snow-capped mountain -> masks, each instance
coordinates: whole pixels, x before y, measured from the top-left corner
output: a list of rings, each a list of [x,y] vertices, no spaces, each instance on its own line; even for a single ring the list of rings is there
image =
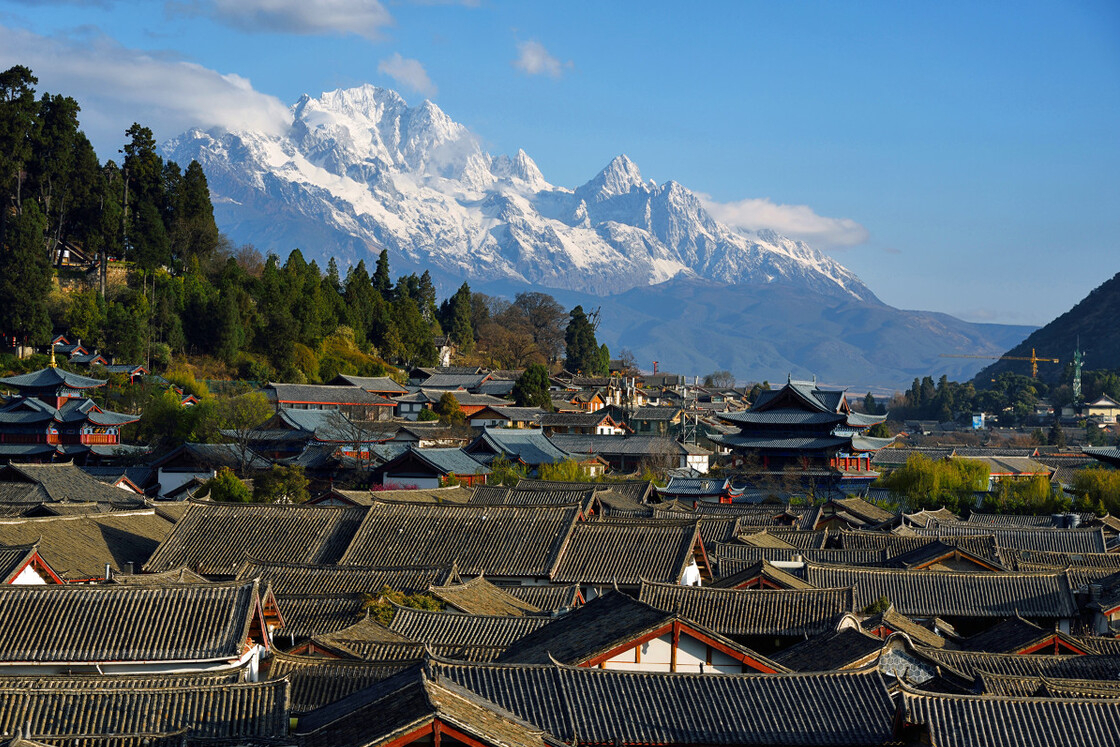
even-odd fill
[[[368,85],[300,99],[292,108],[292,125],[283,136],[246,131],[209,133],[194,129],[164,145],[164,153],[182,164],[196,158],[207,174],[220,228],[233,240],[284,256],[295,247],[324,264],[328,256],[350,264],[388,249],[395,272],[424,267],[449,279],[509,280],[607,295],[662,282],[682,274],[734,284],[787,284],[829,297],[879,302],[857,277],[835,261],[804,244],[765,230],[755,233],[733,230],[710,217],[692,192],[672,180],[661,185],[643,179],[637,165],[621,154],[587,183],[572,190],[550,184],[524,150],[511,157],[484,153],[476,136],[429,101],[412,108],[394,91]]]

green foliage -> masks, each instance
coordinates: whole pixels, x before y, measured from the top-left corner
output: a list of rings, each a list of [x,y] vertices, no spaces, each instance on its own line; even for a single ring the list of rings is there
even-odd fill
[[[530,364],[524,372],[515,383],[512,393],[517,406],[526,407],[539,407],[547,411],[553,410],[549,390],[549,377],[547,368],[541,364]]]
[[[310,496],[308,490],[309,481],[305,475],[303,467],[296,465],[283,466],[273,465],[271,469],[255,475],[253,481],[252,501],[259,503],[282,503],[293,504],[302,503],[308,500]]]
[[[211,499],[218,502],[237,503],[247,503],[251,501],[252,497],[248,487],[227,467],[222,467],[211,480],[209,480],[200,492],[201,495],[209,495]]]
[[[429,593],[423,591],[409,595],[385,585],[377,594],[365,594],[362,608],[363,614],[367,614],[377,622],[386,626],[390,624],[395,613],[395,605],[416,609],[434,611],[444,610],[445,604]]]
[[[932,460],[921,454],[912,454],[905,465],[878,479],[874,485],[886,488],[894,495],[903,500],[909,511],[946,507],[955,512],[970,504],[975,492],[988,490],[989,471],[987,465],[982,462],[965,459]]]
[[[10,334],[26,344],[44,344],[49,341],[51,326],[47,308],[47,299],[51,284],[52,272],[45,238],[47,226],[46,219],[35,202],[28,200],[14,216],[8,216],[8,206],[0,208],[3,231],[3,244],[0,248],[0,331]]]
[[[893,435],[888,426],[884,423],[878,423],[873,425],[867,430],[867,434],[869,437],[882,438],[888,438]]]
[[[577,462],[571,459],[567,459],[553,464],[542,464],[539,469],[539,479],[544,480],[575,482],[591,482],[591,477],[587,470]]]
[[[890,608],[891,604],[890,600],[884,595],[879,597],[876,601],[866,607],[863,611],[864,613],[873,615],[882,613],[886,611]]]
[[[576,306],[570,313],[570,318],[565,335],[566,348],[565,367],[571,372],[589,376],[606,373],[606,367],[603,363],[599,346],[596,340],[594,328],[581,306]],[[607,364],[609,366],[609,353]]]
[[[475,338],[471,320],[472,306],[472,298],[469,286],[464,282],[456,293],[444,302],[441,307],[439,317],[442,328],[461,353],[470,353],[474,346]]]
[[[420,422],[432,422],[440,420],[440,415],[433,411],[432,409],[426,407],[421,409],[417,415],[417,420]]]
[[[491,473],[487,476],[487,484],[492,485],[515,486],[518,481],[527,477],[527,470],[525,465],[512,463],[505,455],[499,455],[490,464]]]
[[[461,408],[457,398],[450,392],[445,392],[437,403],[433,409],[442,423],[453,426],[458,425],[462,425],[465,421],[465,414]]]
[[[1032,477],[1019,479],[1001,479],[984,499],[981,510],[993,513],[1002,513],[1038,515],[1069,511],[1071,507],[1071,500],[1061,492],[1054,489],[1046,475],[1037,475]]]
[[[1120,514],[1120,470],[1100,467],[1081,469],[1075,474],[1072,489],[1082,501],[1094,506],[1098,504],[1108,513],[1114,515]]]

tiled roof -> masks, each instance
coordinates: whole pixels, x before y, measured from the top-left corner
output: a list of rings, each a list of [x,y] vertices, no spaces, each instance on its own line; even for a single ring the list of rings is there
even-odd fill
[[[497,485],[484,485],[476,487],[468,502],[473,505],[529,505],[542,506],[579,504],[584,512],[589,511],[597,489],[591,484],[576,485],[566,484],[562,487],[512,487]]]
[[[829,501],[830,504],[834,504],[847,513],[856,516],[870,524],[881,524],[892,521],[897,515],[858,497],[836,498]]]
[[[26,374],[0,378],[0,385],[10,386],[19,389],[30,388],[34,389],[61,386],[73,389],[83,389],[99,387],[105,385],[107,380],[96,379],[72,373],[56,367],[50,367]]]
[[[286,637],[289,641],[293,641],[329,634],[348,628],[361,618],[363,605],[365,598],[362,594],[349,594],[321,595],[278,595],[277,600],[283,615],[284,624],[278,635],[281,641]]]
[[[719,578],[708,586],[714,588],[734,588],[752,579],[760,578],[781,588],[796,589],[813,588],[810,584],[764,559],[754,561],[744,561],[740,567],[731,567],[737,565],[736,561],[720,561],[719,568]]]
[[[417,448],[413,446],[409,448],[408,454],[428,464],[433,469],[440,473],[447,474],[470,475],[485,475],[490,473],[490,469],[467,454],[460,448]],[[398,459],[404,458],[403,454]]]
[[[1010,566],[1018,569],[1025,565],[1036,567],[1047,566],[1056,570],[1069,567],[1078,568],[1092,568],[1120,570],[1120,553],[1079,553],[1051,552],[1031,550],[1020,550],[1009,548],[1003,548],[1000,552]]]
[[[738,636],[798,636],[819,634],[833,630],[835,622],[840,615],[854,611],[853,593],[851,588],[825,588],[798,590],[746,590],[693,587],[648,582],[641,585],[639,599],[647,604],[692,620],[723,635]]]
[[[151,508],[137,511],[21,519],[0,519],[0,545],[14,546],[37,544],[41,557],[66,580],[102,579],[107,564],[114,574],[126,571],[130,562],[137,572],[172,529],[173,524]]]
[[[331,564],[337,562],[356,532],[367,508],[327,508],[270,504],[226,504],[207,502],[194,502],[143,568],[157,572],[185,564],[203,575],[233,575],[246,558],[278,562]]]
[[[484,577],[480,576],[465,582],[455,584],[433,585],[429,587],[429,592],[450,607],[467,614],[480,615],[501,615],[510,616],[540,613],[540,608],[509,593],[504,589],[491,584]]]
[[[76,747],[119,744],[113,740],[133,735],[150,738],[124,743],[139,746],[154,740],[149,737],[183,731],[189,739],[231,741],[235,744],[245,744],[254,739],[269,739],[285,735],[288,727],[288,683],[283,680],[269,682],[208,685],[183,685],[173,676],[164,685],[157,681],[136,687],[127,680],[117,683],[107,678],[94,687],[48,689],[44,688],[0,688],[0,732],[10,735],[19,731],[29,738],[49,744]]]
[[[546,612],[550,612],[573,608],[579,604],[580,598],[580,589],[578,584],[563,585],[536,585],[502,586],[503,591]]]
[[[695,521],[629,520],[606,520],[575,523],[551,579],[556,582],[637,584],[642,579],[679,583],[685,569],[691,562],[699,531],[699,523]]]
[[[505,663],[546,664],[554,660],[566,664],[584,664],[629,642],[646,639],[651,635],[679,620],[677,616],[649,606],[615,590],[610,590],[576,610],[558,618],[513,643],[498,660]],[[757,664],[771,671],[784,671],[783,667],[766,658],[690,621],[684,621],[691,627],[698,628],[706,636],[753,659]]]
[[[0,662],[41,662],[174,661],[239,658],[258,602],[258,584],[252,581],[217,584],[195,584],[155,587],[125,585],[0,586]]]
[[[774,661],[794,671],[803,672],[821,672],[862,666],[879,653],[883,645],[883,641],[856,628],[847,627],[840,630],[812,637],[781,651],[772,657]]]
[[[398,606],[392,620],[388,626],[389,630],[418,642],[455,646],[475,646],[502,649],[546,624],[552,619],[548,616],[532,615],[473,615],[454,612],[421,610]]]
[[[966,523],[987,526],[1033,528],[1066,528],[1064,523],[1055,523],[1055,518],[1052,514],[1034,515],[1010,514],[989,514],[977,512],[972,512],[968,518]],[[1096,518],[1094,514],[1074,514],[1082,524]],[[1064,522],[1066,514],[1058,515]]]
[[[291,403],[339,404],[348,404],[367,406],[392,406],[392,401],[358,387],[302,384],[291,384],[271,382],[263,389],[270,402]]]
[[[514,461],[519,460],[530,465],[550,464],[561,462],[572,457],[541,431],[537,429],[509,429],[485,427],[480,435],[465,448],[467,452],[481,458],[488,452],[502,454]]]
[[[547,665],[468,665],[446,662],[429,663],[432,673],[466,688],[567,742],[584,744],[739,745],[882,745],[892,737],[893,704],[880,675],[873,670],[853,673],[748,675],[672,674]]]
[[[325,595],[377,593],[385,586],[410,594],[426,590],[430,585],[442,582],[448,578],[449,568],[432,566],[407,566],[403,567],[381,566],[374,567],[301,563],[266,562],[247,558],[236,570],[236,579],[260,578],[269,585],[277,596],[298,595]]]
[[[420,660],[405,660],[385,662],[375,662],[332,659],[320,657],[298,656],[277,652],[270,658],[269,680],[288,679],[291,689],[291,710],[294,715],[301,715],[335,702],[351,694],[383,680],[414,664]]]
[[[985,617],[1006,617],[1019,614],[1029,617],[1052,618],[1071,618],[1077,614],[1067,577],[1060,573],[966,573],[943,571],[926,573],[892,569],[830,566],[807,562],[805,569],[806,581],[818,587],[855,587],[855,607],[862,609],[885,597],[904,615],[923,617],[940,616]]]
[[[905,633],[913,641],[920,645],[935,648],[944,648],[947,642],[941,635],[921,625],[898,612],[892,604],[888,609],[863,620],[860,625],[866,630],[870,631],[883,626],[896,633]]]
[[[553,434],[550,438],[556,446],[574,455],[634,456],[695,454],[709,454],[710,452],[691,445],[686,445],[665,436],[647,435],[620,435]]]
[[[934,537],[943,539],[947,536],[993,535],[1000,547],[1057,552],[1082,553],[1106,552],[1108,547],[1101,527],[1082,529],[1054,529],[1010,528],[970,525],[964,522],[928,528],[909,528],[904,532],[917,536]]]
[[[1071,700],[1054,698],[1032,699],[984,695],[978,696],[930,694],[904,688],[900,695],[908,723],[923,724],[928,730],[931,742],[939,747],[973,747],[981,738],[984,745],[995,747],[1102,747],[1114,745],[1120,730],[1120,700]]]
[[[0,584],[10,584],[14,578],[23,569],[36,553],[36,546],[26,546],[8,547],[0,546]]]
[[[1042,676],[1025,676],[1003,675],[977,672],[977,682],[982,694],[1021,697],[1047,697],[1097,699],[1120,699],[1120,680],[1099,680],[1058,678]]]
[[[118,505],[122,507],[139,508],[142,504],[139,497],[122,489],[109,486],[93,478],[72,463],[56,463],[52,464],[10,464],[0,469],[0,488],[5,502],[33,503],[62,501],[95,502]],[[36,489],[18,497],[19,487]]]
[[[414,564],[447,565],[456,562],[461,572],[470,575],[547,577],[555,565],[563,543],[581,512],[578,506],[535,507],[396,504],[378,502],[373,504],[350,546],[340,561],[344,564],[379,565],[399,565]]]
[[[431,676],[422,666],[418,665],[402,671],[383,681],[310,713],[300,720],[298,728],[299,744],[305,747],[334,747],[344,745],[390,744],[438,721],[461,733],[473,744],[491,744],[500,747],[543,747],[561,744],[534,726],[526,723],[475,694],[441,678]]]
[[[912,650],[916,655],[931,663],[969,678],[976,678],[981,672],[1017,676],[1038,676],[1106,680],[1115,679],[1120,669],[1120,655],[1087,655],[1081,656],[1033,654],[1029,655],[965,651],[914,646]]]
[[[338,378],[352,385],[372,392],[383,393],[406,393],[406,389],[390,377],[364,377],[347,374],[339,374]]]

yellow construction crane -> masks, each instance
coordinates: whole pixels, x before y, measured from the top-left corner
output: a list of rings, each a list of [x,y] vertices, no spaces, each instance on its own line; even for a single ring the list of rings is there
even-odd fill
[[[1059,359],[1051,358],[1038,357],[1034,348],[1032,347],[1031,356],[1027,357],[1023,356],[1007,356],[969,355],[947,354],[943,354],[938,357],[955,358],[969,358],[978,359],[1001,360],[1028,361],[1031,363],[1031,374],[1032,378],[1037,378],[1038,372],[1038,363],[1042,362],[1047,363],[1060,363]]]

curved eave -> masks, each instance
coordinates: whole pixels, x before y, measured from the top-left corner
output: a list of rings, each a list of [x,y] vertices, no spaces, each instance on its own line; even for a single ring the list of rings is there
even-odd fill
[[[897,436],[886,438],[878,438],[860,435],[851,436],[851,446],[854,451],[863,452],[870,452],[877,451],[890,445],[896,440]]]

